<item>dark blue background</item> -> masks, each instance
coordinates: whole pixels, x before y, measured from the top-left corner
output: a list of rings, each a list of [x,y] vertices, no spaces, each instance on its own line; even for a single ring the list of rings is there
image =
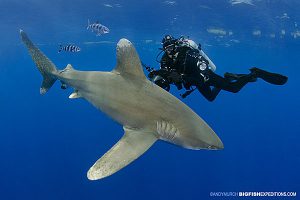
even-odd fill
[[[0,49],[0,199],[171,199],[210,199],[209,192],[262,191],[295,191],[299,193],[300,183],[299,167],[300,161],[299,141],[300,137],[299,55],[300,51],[300,38],[293,38],[291,33],[299,30],[295,23],[300,23],[300,1],[253,1],[255,6],[243,4],[231,5],[227,0],[213,1],[177,1],[173,6],[163,1],[71,1],[1,0],[0,5],[1,38]],[[42,79],[19,38],[19,28],[24,29],[31,38],[60,69],[71,63],[75,69],[111,71],[115,64],[115,45],[120,38],[125,37],[131,40],[136,46],[142,60],[149,65],[158,67],[155,61],[162,36],[168,32],[175,36],[186,35],[200,43],[218,67],[217,71],[220,75],[227,71],[239,73],[247,73],[250,67],[255,66],[287,75],[290,79],[285,86],[274,86],[261,81],[247,85],[243,90],[236,94],[221,92],[215,102],[207,102],[197,91],[183,101],[202,117],[213,128],[223,141],[225,149],[221,151],[196,151],[188,150],[159,141],[141,157],[130,165],[112,176],[98,181],[89,181],[86,177],[86,173],[90,166],[112,146],[123,134],[122,127],[81,99],[73,100],[67,99],[72,90],[61,91],[58,83],[44,96],[39,96],[39,87]],[[109,34],[99,37],[86,30],[87,19],[94,21],[98,20],[112,30]],[[74,43],[82,47],[82,52],[75,54],[67,53],[57,54],[58,44]],[[222,28],[228,32],[225,36],[208,33],[209,28]],[[261,36],[253,36],[252,30],[261,30]],[[288,13],[289,19],[281,19],[284,13]],[[286,35],[279,37],[282,29],[286,30]],[[275,39],[268,36],[272,33],[276,33]],[[172,92],[179,96],[174,87]],[[112,8],[103,4],[111,4]],[[229,29],[234,35],[228,34]],[[85,42],[97,42],[93,44]]]

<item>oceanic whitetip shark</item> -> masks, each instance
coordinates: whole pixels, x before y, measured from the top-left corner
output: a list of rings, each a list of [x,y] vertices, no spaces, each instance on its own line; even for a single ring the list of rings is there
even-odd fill
[[[223,149],[223,145],[220,139],[210,127],[190,108],[174,96],[147,79],[143,71],[139,57],[132,43],[126,39],[121,39],[117,45],[117,63],[115,68],[111,72],[89,71],[79,71],[74,69],[70,64],[63,70],[58,70],[54,64],[32,43],[24,31],[20,30],[20,35],[38,69],[44,78],[39,93],[44,94],[49,90],[56,80],[60,80],[64,84],[75,89],[69,97],[70,99],[83,98],[123,126],[124,132],[124,136],[90,168],[87,174],[88,179],[95,180],[106,177],[116,172],[129,164],[140,156],[154,144],[158,139],[190,149]]]

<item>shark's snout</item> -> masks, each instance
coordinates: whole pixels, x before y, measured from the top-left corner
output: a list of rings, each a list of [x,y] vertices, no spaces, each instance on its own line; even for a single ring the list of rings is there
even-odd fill
[[[224,146],[222,142],[221,144],[215,145],[209,145],[208,148],[210,150],[220,150],[224,149]]]
[[[224,147],[223,143],[218,136],[215,136],[214,139],[214,141],[209,143],[207,149],[214,150],[220,150],[224,149]]]

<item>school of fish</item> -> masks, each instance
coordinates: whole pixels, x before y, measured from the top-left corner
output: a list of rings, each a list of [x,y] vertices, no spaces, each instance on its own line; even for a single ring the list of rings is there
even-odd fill
[[[110,32],[109,28],[99,23],[98,21],[94,23],[90,23],[89,19],[88,22],[87,30],[91,30],[91,31],[96,33],[96,36],[100,36],[106,34]],[[59,48],[58,53],[61,53],[62,51],[76,53],[81,51],[81,48],[78,46],[70,44],[66,44],[68,45],[60,45]]]

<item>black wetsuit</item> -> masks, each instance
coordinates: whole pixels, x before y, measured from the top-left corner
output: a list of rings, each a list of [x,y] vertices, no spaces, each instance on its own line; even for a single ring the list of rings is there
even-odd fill
[[[203,57],[200,54],[199,50],[184,46],[182,48],[181,46],[175,48],[170,57],[165,52],[163,55],[160,62],[162,70],[173,72],[173,76],[168,76],[168,81],[175,84],[179,90],[182,88],[181,83],[188,90],[192,86],[196,86],[200,93],[209,101],[213,101],[221,90],[225,90],[227,91],[236,93],[244,86],[249,82],[253,80],[253,76],[251,74],[242,76],[238,76],[240,77],[234,81],[220,76],[216,74],[211,70],[207,66],[203,71],[196,65],[199,60],[209,65],[208,61]]]
[[[206,76],[209,78],[205,81],[203,77],[200,82],[199,80],[196,84],[196,86],[199,91],[207,100],[212,101],[214,100],[221,90],[223,90],[235,93],[239,92],[247,83],[252,82],[255,77],[252,73],[241,76],[237,79],[234,81],[229,80],[231,79],[224,78],[215,73],[209,69],[206,72]]]
[[[198,90],[207,100],[212,101],[214,100],[221,90],[223,90],[234,93],[239,92],[248,82],[255,82],[257,78],[261,78],[267,82],[278,85],[282,85],[286,83],[288,77],[278,74],[272,73],[256,68],[251,68],[249,74],[239,74],[225,73],[223,77],[213,72],[209,67],[209,62],[200,54],[200,50],[184,44],[182,41],[178,40],[177,41],[173,40],[173,45],[169,45],[166,49],[160,61],[160,70],[151,70],[148,76],[159,86],[169,91],[170,87],[170,84],[174,84],[180,90],[183,86],[187,91],[181,96],[184,98],[196,89],[191,86],[195,86]],[[159,77],[159,79],[155,79],[154,77]]]

